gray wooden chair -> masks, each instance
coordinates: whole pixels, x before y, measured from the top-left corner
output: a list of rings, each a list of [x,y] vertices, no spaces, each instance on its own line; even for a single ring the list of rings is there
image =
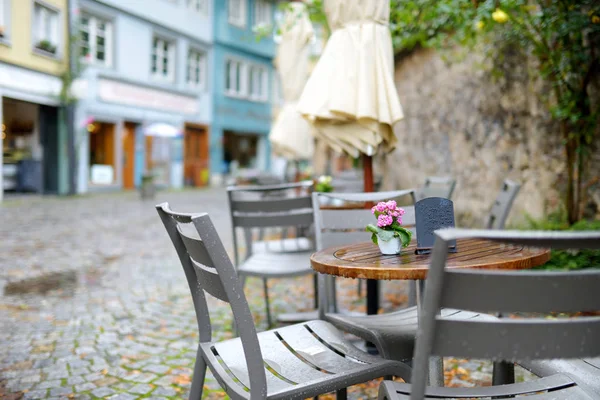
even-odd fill
[[[338,328],[373,343],[384,358],[407,361],[412,358],[418,322],[417,306],[412,306],[391,313],[371,315],[359,315],[340,312],[337,307],[335,292],[335,281],[333,277],[319,274],[319,308],[320,318],[330,322]],[[320,210],[317,206],[320,196],[338,197],[345,199],[368,201],[376,201],[410,195],[414,196],[414,189],[404,191],[354,194],[313,193],[313,199],[315,218],[315,233],[317,250],[337,245],[368,241],[370,237],[369,233],[363,231],[347,232],[348,229],[355,229],[372,222],[373,218],[370,210]],[[495,319],[495,317],[486,314],[450,309],[443,309],[442,315],[449,318]],[[408,226],[414,226],[414,207],[405,207],[406,211],[403,222]]]
[[[450,199],[452,195],[456,185],[456,180],[451,177],[427,177],[425,181],[424,186],[417,191],[416,196],[416,201],[422,200],[422,199],[430,197],[440,197]]]
[[[189,399],[201,400],[207,365],[231,399],[304,399],[337,390],[339,399],[346,399],[346,387],[388,375],[394,375],[408,378],[409,368],[404,364],[372,356],[359,350],[343,338],[342,334],[331,325],[323,321],[313,321],[263,332],[258,334],[239,278],[208,214],[185,214],[172,212],[166,202],[156,207],[162,221],[177,252],[189,285],[198,323],[199,341]],[[230,304],[239,332],[238,338],[218,342],[213,341],[210,315],[205,293]],[[195,231],[191,232],[190,225]]]
[[[546,319],[542,318],[502,319],[483,321],[443,318],[438,315],[444,307],[476,311],[537,313],[586,311],[600,309],[600,270],[589,270],[572,272],[460,270],[445,269],[449,240],[464,238],[481,238],[516,245],[570,249],[577,248],[600,248],[600,232],[539,232],[448,229],[438,231],[426,284],[423,311],[420,316],[412,379],[412,385],[386,381],[381,385],[379,400],[439,398],[476,398],[530,394],[529,398],[552,399],[597,399],[598,395],[566,374],[558,374],[523,383],[477,388],[443,388],[427,387],[429,358],[433,355],[515,362],[531,359],[571,358],[600,355],[600,317]]]
[[[315,274],[310,265],[310,256],[313,251],[312,241],[306,238],[278,238],[272,244],[264,239],[255,244],[255,237],[264,237],[264,228],[281,228],[284,233],[288,229],[307,230],[313,223],[313,217],[311,197],[305,190],[311,187],[312,182],[295,183],[266,186],[245,186],[231,187],[227,188],[232,225],[235,263],[242,281],[247,277],[257,277],[263,279],[263,286],[268,327],[273,325],[271,314],[267,280],[271,278],[287,278]],[[241,256],[241,248],[238,238],[238,228],[244,232],[246,255]],[[315,305],[316,303],[316,283],[315,285]]]
[[[503,183],[502,187],[491,209],[486,221],[485,228],[488,229],[504,229],[505,223],[512,207],[514,201],[521,187],[520,183],[506,179]]]

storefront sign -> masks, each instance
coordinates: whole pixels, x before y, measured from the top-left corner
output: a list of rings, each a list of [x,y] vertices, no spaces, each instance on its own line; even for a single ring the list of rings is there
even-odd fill
[[[0,64],[0,86],[37,95],[50,96],[59,96],[62,85],[60,78],[42,73],[28,70],[5,64]]]
[[[174,94],[154,89],[147,88],[125,83],[101,78],[98,82],[98,88],[99,98],[104,101],[109,102],[176,112],[181,113],[194,114],[199,112],[198,100],[196,98]]]

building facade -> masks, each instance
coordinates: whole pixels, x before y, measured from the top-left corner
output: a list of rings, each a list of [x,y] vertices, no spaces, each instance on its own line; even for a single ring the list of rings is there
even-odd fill
[[[0,140],[2,151],[0,158],[0,201],[4,192],[64,193],[68,190],[66,158],[67,142],[61,98],[62,77],[68,65],[67,28],[68,15],[67,0],[0,0],[0,118],[2,122]]]
[[[268,170],[270,166],[270,148],[268,137],[271,125],[274,80],[275,76],[272,63],[275,52],[275,45],[272,37],[256,41],[256,28],[272,26],[277,2],[266,0],[221,0],[214,3],[214,78],[212,86],[213,94],[213,114],[211,134],[210,169],[214,182],[218,182],[231,171],[233,166],[258,170]]]
[[[144,175],[152,175],[156,184],[169,187],[200,186],[207,184],[209,177],[208,155],[211,131],[212,103],[211,89],[213,57],[212,47],[213,29],[212,20],[213,0],[78,0],[75,29],[80,39],[80,74],[76,84],[78,91],[84,93],[79,100],[75,117],[76,143],[78,158],[78,191],[84,192],[108,189],[130,189],[139,185]]]

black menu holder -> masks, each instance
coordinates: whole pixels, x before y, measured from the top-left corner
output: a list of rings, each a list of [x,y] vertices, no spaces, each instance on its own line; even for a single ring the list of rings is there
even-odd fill
[[[453,202],[449,199],[437,197],[429,197],[415,203],[415,212],[417,243],[416,254],[430,254],[435,241],[434,231],[444,228],[455,227],[455,223],[453,206]],[[449,243],[449,251],[454,253],[457,251],[455,239]]]

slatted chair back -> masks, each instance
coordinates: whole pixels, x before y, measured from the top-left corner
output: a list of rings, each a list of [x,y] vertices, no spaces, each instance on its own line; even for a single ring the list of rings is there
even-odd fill
[[[452,195],[456,185],[456,180],[451,177],[427,177],[425,181],[424,186],[417,191],[417,200],[421,200],[425,198],[432,197],[438,197],[450,199]]]
[[[415,226],[415,217],[414,210],[415,192],[412,188],[407,190],[365,193],[312,193],[315,228],[315,238],[317,251],[330,247],[370,241],[371,233],[365,231],[366,225],[376,222],[370,209],[364,209],[364,203],[375,203],[380,201],[397,200],[400,205],[408,202],[409,206],[403,206],[405,213],[403,217],[403,225],[414,232]],[[325,296],[320,296],[319,311],[322,317],[325,312],[335,312],[336,307],[335,294],[335,279],[319,276],[320,291]],[[322,199],[343,201],[356,204],[358,208],[349,208],[348,204],[342,208],[321,208]]]
[[[567,272],[529,271],[454,270],[445,268],[448,244],[452,239],[475,238],[504,242],[517,252],[525,246],[559,249],[600,249],[600,232],[538,232],[483,230],[446,229],[438,231],[426,284],[423,312],[420,313],[419,332],[417,336],[411,395],[412,400],[423,399],[426,382],[429,356],[433,355],[515,362],[536,359],[563,359],[600,356],[600,317],[564,318],[553,319],[541,318],[529,318],[488,320],[465,320],[443,319],[438,315],[441,307],[475,311],[510,313],[537,313],[595,311],[600,309],[600,270],[571,271]]]
[[[520,183],[506,179],[503,183],[501,190],[496,199],[487,218],[485,229],[504,229],[505,223],[512,207],[512,205],[521,187]]]
[[[254,322],[240,280],[230,259],[208,214],[184,214],[171,211],[167,202],[156,207],[162,221],[176,250],[184,270],[191,293],[197,318],[200,342],[204,343],[212,341],[212,327],[205,292],[230,304],[241,341],[248,370],[253,372],[249,374],[251,398],[265,399],[267,391],[266,377],[264,363]],[[232,381],[227,386],[238,393],[239,398],[247,398],[247,393],[240,391],[239,386]],[[217,350],[213,347],[213,352],[218,357]]]
[[[229,187],[227,191],[232,224],[235,262],[239,266],[241,256],[237,233],[238,229],[242,229],[244,233],[246,251],[244,260],[252,255],[252,243],[256,230],[262,230],[266,228],[286,228],[290,227],[297,228],[306,228],[311,226],[313,222],[312,201],[309,193],[312,187],[312,181],[265,186],[241,186]]]

